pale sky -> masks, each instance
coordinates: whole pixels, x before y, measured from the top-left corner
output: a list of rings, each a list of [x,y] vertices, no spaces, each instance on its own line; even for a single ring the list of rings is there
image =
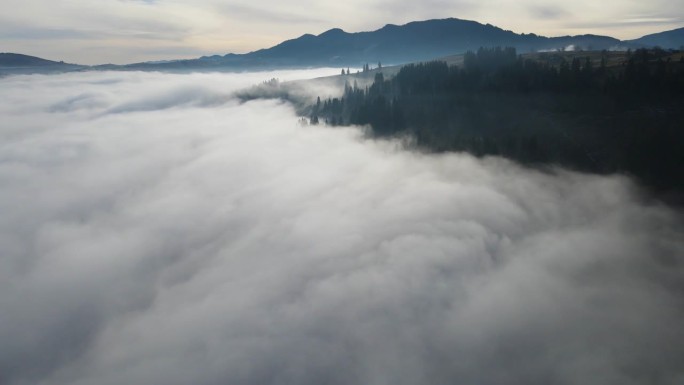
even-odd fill
[[[534,33],[550,36],[591,33],[627,39],[684,26],[684,0],[576,0],[572,2],[529,0],[310,0],[279,1],[254,0],[2,0],[3,11],[0,15],[0,52],[15,52],[81,64],[126,63],[142,61],[199,57],[212,54],[243,53],[272,46],[284,40],[295,38],[305,33],[319,34],[336,26],[350,32],[375,30],[387,24],[403,24],[411,21],[452,17],[488,23],[520,33]]]

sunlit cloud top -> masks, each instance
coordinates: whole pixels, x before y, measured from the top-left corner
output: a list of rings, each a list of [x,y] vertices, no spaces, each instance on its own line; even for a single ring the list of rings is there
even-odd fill
[[[243,53],[272,46],[282,41],[308,33],[318,34],[328,29],[338,27],[350,32],[373,30],[389,23],[400,24],[417,20],[453,17],[488,23],[517,32],[534,33],[551,36],[590,33],[608,35],[623,39],[637,38],[643,35],[684,26],[684,7],[670,0],[656,0],[648,2],[629,0],[602,2],[579,0],[572,3],[556,0],[542,2],[537,0],[453,0],[400,1],[378,0],[319,1],[305,0],[278,2],[262,0],[198,0],[194,1],[164,0],[3,0],[3,8],[11,11],[0,14],[0,51],[30,54],[57,60],[87,64],[118,63],[177,58],[190,58],[208,54]]]

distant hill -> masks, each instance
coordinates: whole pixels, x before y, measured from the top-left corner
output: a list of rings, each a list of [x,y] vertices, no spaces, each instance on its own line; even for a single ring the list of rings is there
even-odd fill
[[[684,28],[680,28],[674,30],[653,34],[647,35],[641,38],[629,41],[627,42],[640,46],[653,47],[658,46],[665,49],[679,49],[684,46]]]
[[[54,61],[32,56],[14,53],[0,53],[0,76],[14,74],[50,73],[57,72],[68,72],[88,68],[85,66]]]
[[[27,55],[12,53],[0,53],[0,66],[5,67],[24,67],[47,66],[64,65],[64,62],[58,62],[44,59],[37,57]]]
[[[618,47],[621,41],[611,37],[590,35],[555,37],[551,38],[532,34],[519,34],[490,25],[472,21],[449,18],[445,19],[414,22],[399,26],[389,24],[378,30],[369,32],[349,33],[339,29],[332,29],[316,36],[307,34],[295,39],[289,40],[270,48],[239,55],[234,54],[208,56],[192,60],[175,61],[166,63],[139,63],[125,66],[129,68],[142,69],[151,68],[162,69],[209,68],[226,67],[230,68],[265,67],[274,68],[312,66],[349,66],[360,67],[363,63],[379,63],[396,64],[427,60],[477,49],[481,47],[504,46],[515,47],[520,52],[564,49],[570,47],[588,49],[606,49]]]

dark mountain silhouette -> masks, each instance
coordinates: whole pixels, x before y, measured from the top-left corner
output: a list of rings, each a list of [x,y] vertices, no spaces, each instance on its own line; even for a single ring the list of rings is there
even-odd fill
[[[619,46],[622,42],[611,37],[593,35],[567,36],[550,38],[533,34],[519,34],[490,25],[484,25],[477,22],[450,18],[446,19],[415,22],[400,26],[389,24],[378,30],[369,32],[349,33],[337,28],[325,32],[317,36],[306,34],[298,38],[286,41],[273,47],[239,55],[234,54],[207,56],[198,59],[177,61],[165,63],[137,63],[126,66],[134,69],[157,68],[180,69],[195,67],[203,68],[222,67],[233,68],[246,67],[263,67],[272,68],[314,66],[360,66],[365,63],[376,63],[397,64],[434,59],[438,57],[461,53],[483,47],[506,46],[515,47],[520,52],[564,49],[570,46],[586,49],[607,49]]]
[[[43,66],[47,66],[62,65],[66,63],[60,62],[48,60],[37,57],[27,55],[12,53],[0,53],[0,66],[5,67],[24,67]]]
[[[590,35],[547,37],[534,34],[521,34],[473,21],[450,18],[413,22],[401,26],[389,24],[376,31],[349,33],[338,28],[332,29],[318,35],[305,34],[298,38],[285,41],[273,47],[244,54],[233,54],[206,56],[197,59],[148,62],[120,65],[79,66],[16,54],[0,54],[0,74],[10,72],[35,72],[71,70],[88,68],[92,70],[151,70],[180,72],[185,71],[239,71],[244,70],[332,66],[337,67],[360,67],[366,63],[400,64],[425,61],[489,47],[504,46],[516,48],[519,53],[571,49],[596,50],[621,48],[625,49],[659,45],[664,48],[679,48],[684,42],[684,29],[665,32],[630,41],[622,41],[608,36]]]
[[[681,28],[668,31],[647,35],[638,39],[632,40],[627,42],[636,45],[646,47],[653,47],[658,46],[664,49],[679,49],[684,46],[684,28]]]
[[[86,68],[86,66],[84,66],[54,61],[27,55],[12,53],[0,53],[0,76],[10,74],[48,73],[53,72],[66,72]]]

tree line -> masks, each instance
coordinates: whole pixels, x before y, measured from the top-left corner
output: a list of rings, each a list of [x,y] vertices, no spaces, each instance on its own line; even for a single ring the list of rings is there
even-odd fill
[[[323,121],[331,125],[370,125],[376,136],[390,136],[408,133],[414,136],[419,146],[435,151],[466,151],[478,156],[500,155],[528,164],[556,164],[575,169],[600,173],[625,172],[636,176],[656,189],[684,191],[684,178],[680,175],[684,157],[684,58],[681,52],[658,49],[642,49],[625,53],[616,64],[609,52],[580,53],[572,57],[551,53],[528,57],[518,55],[515,49],[498,47],[465,54],[461,65],[450,65],[441,61],[405,65],[392,79],[386,79],[380,71],[370,86],[361,88],[356,83],[346,84],[343,97],[320,100],[309,108],[312,122]]]

